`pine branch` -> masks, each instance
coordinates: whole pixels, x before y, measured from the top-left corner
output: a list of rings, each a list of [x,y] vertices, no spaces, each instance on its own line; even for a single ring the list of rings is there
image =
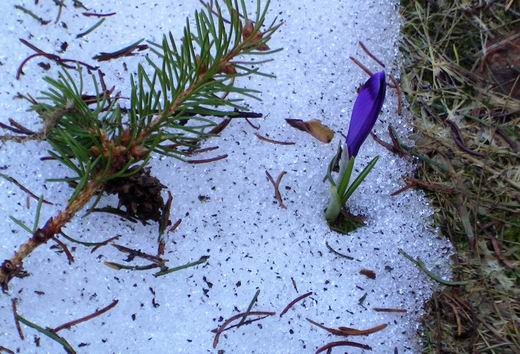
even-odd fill
[[[281,24],[274,20],[270,26],[264,26],[269,2],[263,7],[258,3],[255,21],[248,21],[244,0],[223,0],[224,8],[215,2],[215,8],[208,7],[203,11],[195,13],[196,32],[192,31],[188,21],[184,30],[184,35],[179,46],[171,34],[164,36],[161,44],[149,43],[159,60],[158,64],[148,56],[146,61],[151,68],[151,74],[142,65],[138,66],[136,77],[131,77],[130,109],[125,113],[119,108],[118,97],[110,97],[110,93],[92,75],[92,84],[97,92],[93,100],[85,101],[83,92],[84,81],[81,67],[73,74],[63,70],[58,79],[46,78],[50,88],[42,94],[43,101],[34,103],[32,107],[44,120],[44,128],[41,133],[51,145],[50,155],[72,171],[76,175],[66,180],[75,184],[75,189],[66,208],[33,232],[32,237],[21,246],[12,258],[4,261],[0,269],[0,284],[5,291],[12,277],[24,275],[23,260],[39,247],[51,239],[59,236],[64,226],[97,195],[104,190],[107,183],[130,175],[145,167],[153,153],[161,154],[183,160],[183,148],[193,149],[204,139],[212,135],[206,132],[216,125],[207,115],[222,116],[223,109],[241,111],[248,109],[240,103],[243,98],[257,98],[258,91],[235,85],[236,77],[259,75],[272,76],[260,71],[258,67],[269,60],[252,62],[256,67],[248,67],[235,59],[243,55],[262,55],[276,53],[267,44]],[[225,15],[230,20],[226,24]]]

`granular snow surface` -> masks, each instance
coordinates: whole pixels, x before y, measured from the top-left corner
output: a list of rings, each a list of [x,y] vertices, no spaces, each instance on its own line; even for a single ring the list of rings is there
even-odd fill
[[[400,248],[424,261],[429,269],[448,278],[450,247],[432,226],[432,209],[422,192],[411,189],[394,197],[389,194],[403,187],[402,177],[413,175],[413,161],[397,157],[369,138],[360,151],[355,170],[359,172],[375,154],[382,156],[373,171],[348,202],[352,211],[366,215],[368,224],[347,236],[330,231],[322,216],[329,197],[329,184],[322,182],[327,165],[348,125],[357,87],[368,78],[348,57],[354,55],[373,70],[381,70],[357,45],[361,40],[386,64],[388,73],[398,77],[399,1],[381,0],[273,0],[267,22],[278,15],[285,23],[269,46],[285,48],[264,68],[278,77],[274,80],[257,76],[240,83],[261,90],[263,102],[249,101],[252,110],[269,117],[253,121],[261,128],[255,131],[245,120],[233,120],[220,136],[205,143],[220,148],[197,158],[228,154],[228,158],[211,164],[193,165],[171,159],[155,158],[151,170],[174,195],[172,220],[183,219],[179,228],[169,236],[166,257],[172,267],[209,256],[208,263],[156,278],[149,272],[117,271],[104,265],[104,261],[124,262],[124,255],[108,245],[95,251],[66,241],[77,260],[71,265],[52,243],[39,248],[24,264],[31,276],[13,280],[8,294],[0,295],[0,345],[20,353],[61,353],[62,346],[23,324],[25,340],[19,339],[11,308],[11,299],[18,298],[18,312],[25,318],[44,327],[53,327],[88,314],[118,299],[117,307],[99,317],[59,333],[81,353],[217,353],[312,353],[323,344],[342,339],[310,324],[306,318],[334,327],[343,326],[364,329],[387,323],[389,327],[369,336],[348,338],[371,346],[374,353],[420,353],[418,331],[423,305],[437,285],[398,252]],[[28,62],[19,81],[14,77],[18,66],[32,51],[17,40],[23,37],[44,50],[57,54],[63,41],[69,44],[62,56],[96,64],[92,57],[101,51],[112,52],[143,38],[158,41],[167,30],[180,39],[185,19],[203,6],[196,0],[154,0],[82,1],[92,12],[117,12],[92,32],[78,40],[74,37],[95,24],[98,18],[84,16],[67,0],[59,24],[42,25],[13,6],[22,4],[45,19],[54,20],[58,10],[53,1],[6,0],[1,2],[0,71],[0,121],[13,118],[31,128],[40,129],[39,120],[23,100],[15,99],[17,92],[35,95],[46,86],[42,75],[56,76],[59,66],[41,57]],[[65,167],[39,158],[47,155],[47,143],[3,143],[0,148],[0,171],[17,179],[33,191],[56,204],[43,206],[42,221],[64,208],[71,191],[66,185],[45,181],[49,178],[65,177],[69,173]],[[119,244],[155,254],[157,246],[157,225],[136,225],[113,215],[95,213],[86,218],[76,217],[66,228],[66,233],[84,241],[100,241],[120,234]],[[1,179],[0,212],[3,233],[0,248],[0,259],[8,258],[29,235],[9,219],[10,214],[31,225],[36,206],[34,199],[28,206],[26,194],[10,182]],[[275,311],[277,315],[224,332],[216,349],[212,349],[213,330],[229,317],[246,310],[257,290],[261,290],[253,311]],[[388,142],[387,126],[391,123],[405,140],[412,131],[406,114],[398,115],[395,91],[389,89],[383,111],[374,131]],[[100,63],[109,83],[124,93],[129,91],[129,75],[144,58],[145,52],[136,56]],[[333,143],[326,145],[287,125],[285,118],[320,119],[337,132]],[[286,209],[279,206],[265,171],[276,177],[286,171],[280,187]],[[292,300],[308,292],[313,293],[280,317],[281,310]],[[291,141],[296,145],[276,145],[257,139],[255,132],[276,140]],[[372,310],[376,307],[407,309],[406,313],[383,313]],[[332,350],[338,352],[361,353],[365,350],[347,347]],[[375,271],[375,280],[359,273],[363,268]],[[106,197],[101,205],[115,205],[115,197]],[[328,246],[354,259],[344,258],[330,251]],[[51,63],[49,72],[36,64]]]

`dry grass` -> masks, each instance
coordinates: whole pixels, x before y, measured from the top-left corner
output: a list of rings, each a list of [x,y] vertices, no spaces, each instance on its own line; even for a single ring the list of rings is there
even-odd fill
[[[401,0],[404,23],[402,49],[404,60],[401,85],[411,104],[417,133],[417,149],[432,160],[423,159],[417,177],[426,182],[424,186],[442,184],[449,189],[433,189],[430,193],[436,208],[436,222],[457,248],[453,271],[457,280],[470,280],[467,286],[447,288],[435,294],[427,305],[428,313],[424,320],[425,353],[520,353],[520,183],[520,2],[515,0],[450,0],[440,1]]]

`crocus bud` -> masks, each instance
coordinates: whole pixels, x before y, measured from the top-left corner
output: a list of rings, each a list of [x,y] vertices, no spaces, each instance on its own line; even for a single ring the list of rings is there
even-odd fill
[[[361,146],[368,136],[373,128],[380,112],[385,98],[386,90],[385,72],[379,72],[372,75],[368,81],[361,87],[353,108],[348,132],[346,142],[349,158],[356,156]]]

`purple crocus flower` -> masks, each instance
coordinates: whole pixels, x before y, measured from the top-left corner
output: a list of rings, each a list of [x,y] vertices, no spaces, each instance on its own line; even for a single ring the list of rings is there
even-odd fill
[[[368,81],[360,88],[359,93],[354,105],[346,141],[349,157],[351,158],[356,156],[361,146],[371,132],[381,110],[385,98],[386,90],[385,72],[379,72],[372,75]]]

